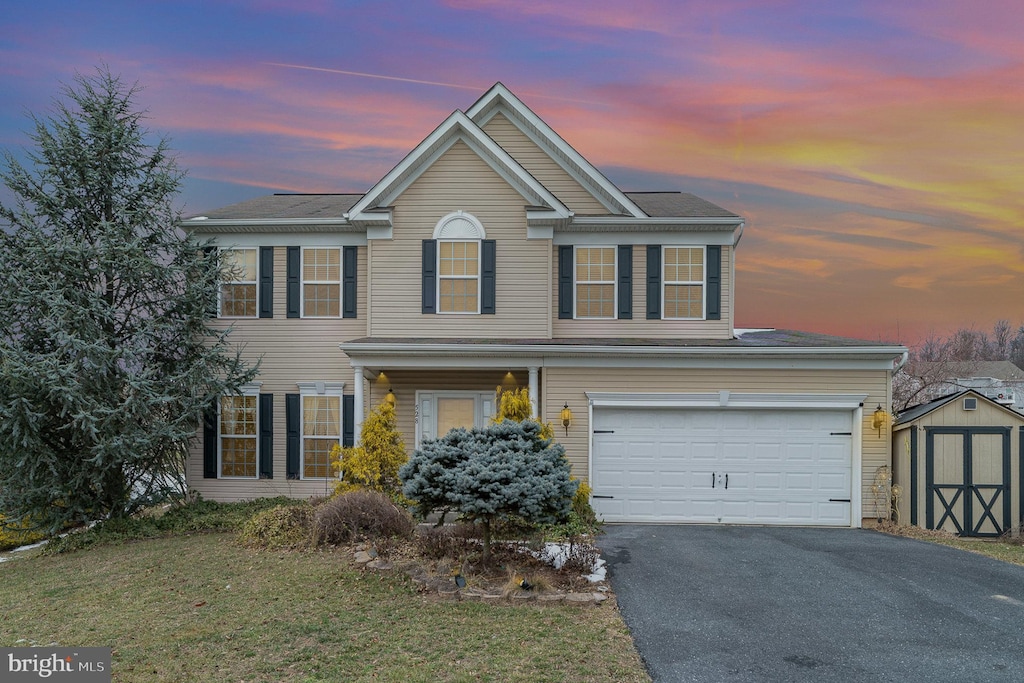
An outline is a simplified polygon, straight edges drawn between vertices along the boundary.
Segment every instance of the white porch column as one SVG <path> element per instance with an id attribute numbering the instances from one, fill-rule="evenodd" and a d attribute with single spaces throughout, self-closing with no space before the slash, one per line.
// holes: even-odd
<path id="1" fill-rule="evenodd" d="M 353 432 L 355 445 L 358 445 L 361 433 L 361 429 L 364 419 L 364 380 L 363 371 L 364 367 L 362 365 L 352 364 L 354 372 L 354 419 Z"/>
<path id="2" fill-rule="evenodd" d="M 539 391 L 539 368 L 535 366 L 528 368 L 529 374 L 529 387 L 528 391 L 533 413 L 533 417 L 539 419 L 539 401 L 538 397 Z"/>

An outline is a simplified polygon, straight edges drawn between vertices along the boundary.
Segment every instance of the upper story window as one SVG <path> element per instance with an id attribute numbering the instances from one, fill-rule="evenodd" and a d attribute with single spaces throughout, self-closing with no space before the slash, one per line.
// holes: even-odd
<path id="1" fill-rule="evenodd" d="M 664 247 L 663 252 L 663 318 L 668 319 L 702 319 L 704 315 L 704 285 L 705 275 L 703 247 Z"/>
<path id="2" fill-rule="evenodd" d="M 439 241 L 438 246 L 439 297 L 438 310 L 442 313 L 479 313 L 479 241 Z"/>
<path id="3" fill-rule="evenodd" d="M 615 247 L 575 247 L 575 309 L 577 318 L 615 318 L 616 270 Z"/>
<path id="4" fill-rule="evenodd" d="M 225 269 L 225 278 L 220 287 L 220 300 L 219 313 L 221 317 L 257 317 L 257 249 L 253 248 L 222 249 L 222 259 Z"/>
<path id="5" fill-rule="evenodd" d="M 302 248 L 302 303 L 303 317 L 337 318 L 341 316 L 341 297 L 342 281 L 341 248 L 314 247 L 316 248 Z"/>

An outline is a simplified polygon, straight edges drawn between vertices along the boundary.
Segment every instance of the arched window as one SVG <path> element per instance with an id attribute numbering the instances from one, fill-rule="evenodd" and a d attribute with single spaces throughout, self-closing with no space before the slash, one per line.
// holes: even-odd
<path id="1" fill-rule="evenodd" d="M 438 276 L 437 299 L 437 312 L 442 313 L 480 313 L 481 285 L 481 243 L 486 236 L 483 226 L 475 216 L 460 210 L 446 215 L 436 225 L 433 236 L 437 243 L 437 270 Z"/>

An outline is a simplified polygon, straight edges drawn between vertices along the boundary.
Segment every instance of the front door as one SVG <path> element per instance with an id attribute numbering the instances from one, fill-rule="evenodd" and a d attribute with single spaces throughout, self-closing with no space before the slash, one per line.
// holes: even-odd
<path id="1" fill-rule="evenodd" d="M 1010 429 L 1001 427 L 926 427 L 926 526 L 930 529 L 944 529 L 962 536 L 1000 536 L 1009 528 L 1011 517 L 1010 484 Z"/>
<path id="2" fill-rule="evenodd" d="M 438 438 L 445 435 L 450 429 L 461 427 L 466 429 L 485 426 L 489 421 L 494 411 L 494 392 L 452 391 L 417 391 L 416 396 L 416 447 L 419 448 L 423 440 Z"/>

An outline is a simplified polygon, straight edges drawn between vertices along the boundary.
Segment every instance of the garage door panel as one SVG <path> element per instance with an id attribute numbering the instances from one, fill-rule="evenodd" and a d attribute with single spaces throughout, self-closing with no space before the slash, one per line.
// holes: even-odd
<path id="1" fill-rule="evenodd" d="M 828 502 L 830 498 L 849 499 L 851 495 L 852 411 L 777 410 L 621 409 L 600 408 L 594 411 L 594 430 L 613 430 L 614 434 L 594 433 L 592 464 L 595 496 L 594 507 L 606 521 L 660 521 L 840 525 L 850 525 L 851 503 Z"/>

